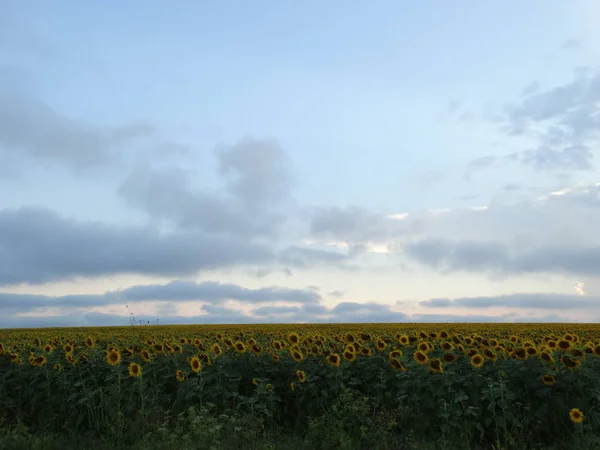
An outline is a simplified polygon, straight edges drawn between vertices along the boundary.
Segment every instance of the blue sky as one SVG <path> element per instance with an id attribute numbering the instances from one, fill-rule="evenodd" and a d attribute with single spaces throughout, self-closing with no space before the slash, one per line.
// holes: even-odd
<path id="1" fill-rule="evenodd" d="M 600 28 L 600 6 L 592 0 L 573 3 L 553 1 L 504 4 L 425 2 L 414 4 L 386 1 L 371 5 L 311 1 L 295 7 L 274 2 L 211 4 L 181 1 L 176 8 L 163 2 L 11 2 L 0 6 L 0 292 L 1 326 L 128 323 L 127 303 L 136 307 L 136 315 L 172 322 L 430 320 L 597 320 L 600 316 L 600 264 L 597 163 L 600 117 Z M 278 293 L 261 302 L 265 289 Z"/>

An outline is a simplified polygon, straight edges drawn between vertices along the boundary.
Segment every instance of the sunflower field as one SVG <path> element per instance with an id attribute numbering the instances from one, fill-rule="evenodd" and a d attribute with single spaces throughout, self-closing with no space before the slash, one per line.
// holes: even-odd
<path id="1" fill-rule="evenodd" d="M 220 325 L 0 330 L 0 424 L 6 427 L 18 424 L 36 433 L 60 433 L 129 445 L 160 433 L 176 433 L 177 418 L 201 413 L 214 421 L 204 429 L 220 429 L 221 417 L 255 418 L 254 425 L 241 421 L 233 428 L 249 437 L 258 423 L 262 432 L 322 433 L 313 448 L 398 448 L 426 436 L 440 443 L 461 443 L 467 448 L 567 448 L 600 445 L 594 438 L 600 434 L 600 326 L 579 324 L 320 324 L 316 325 Z"/>

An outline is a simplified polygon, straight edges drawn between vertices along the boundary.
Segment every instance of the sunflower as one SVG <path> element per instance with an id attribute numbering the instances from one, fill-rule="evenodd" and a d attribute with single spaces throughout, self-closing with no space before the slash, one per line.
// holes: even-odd
<path id="1" fill-rule="evenodd" d="M 40 355 L 36 357 L 35 360 L 37 366 L 40 367 L 46 364 L 47 362 L 46 356 Z"/>
<path id="2" fill-rule="evenodd" d="M 210 350 L 215 356 L 219 356 L 222 354 L 222 350 L 219 344 L 218 343 L 214 343 L 210 348 Z"/>
<path id="3" fill-rule="evenodd" d="M 341 360 L 340 356 L 336 353 L 330 353 L 327 357 L 327 359 L 328 363 L 335 367 L 339 367 L 341 362 Z"/>
<path id="4" fill-rule="evenodd" d="M 293 344 L 298 344 L 300 341 L 299 335 L 297 333 L 293 332 L 292 332 L 288 334 L 288 341 Z"/>
<path id="5" fill-rule="evenodd" d="M 346 350 L 342 353 L 342 357 L 346 360 L 350 362 L 356 361 L 357 355 L 355 351 L 348 350 L 352 347 L 349 347 L 345 349 Z"/>
<path id="6" fill-rule="evenodd" d="M 53 369 L 59 372 L 60 374 L 63 370 L 63 368 L 61 364 L 60 363 L 56 363 L 53 365 Z"/>
<path id="7" fill-rule="evenodd" d="M 408 345 L 409 343 L 409 337 L 405 335 L 401 335 L 398 340 L 400 344 L 404 345 Z"/>
<path id="8" fill-rule="evenodd" d="M 47 353 L 51 353 L 53 350 L 53 346 L 50 344 L 46 344 L 44 347 L 44 351 Z"/>
<path id="9" fill-rule="evenodd" d="M 572 342 L 568 340 L 563 339 L 563 340 L 558 341 L 557 347 L 562 350 L 567 350 L 571 349 L 572 345 Z"/>
<path id="10" fill-rule="evenodd" d="M 190 366 L 193 372 L 197 373 L 200 371 L 201 367 L 201 363 L 200 359 L 196 356 L 190 360 Z"/>
<path id="11" fill-rule="evenodd" d="M 430 351 L 429 344 L 426 342 L 421 342 L 417 347 L 419 351 L 425 353 L 429 351 Z"/>
<path id="12" fill-rule="evenodd" d="M 73 352 L 74 348 L 73 344 L 69 343 L 68 343 L 63 346 L 63 351 L 64 349 L 65 353 L 69 354 Z"/>
<path id="13" fill-rule="evenodd" d="M 543 351 L 540 355 L 541 359 L 549 363 L 553 363 L 554 361 L 554 359 L 551 353 L 547 351 Z"/>
<path id="14" fill-rule="evenodd" d="M 431 359 L 429 363 L 429 369 L 434 372 L 437 373 L 443 373 L 443 364 L 441 360 L 436 358 L 435 359 Z"/>
<path id="15" fill-rule="evenodd" d="M 570 356 L 566 355 L 562 355 L 560 359 L 562 364 L 567 368 L 570 369 L 576 369 L 580 366 L 581 362 L 581 361 L 570 357 Z"/>
<path id="16" fill-rule="evenodd" d="M 549 374 L 544 374 L 541 379 L 544 385 L 549 386 L 551 386 L 555 384 L 556 380 L 554 376 Z"/>
<path id="17" fill-rule="evenodd" d="M 355 342 L 355 338 L 352 333 L 347 333 L 345 336 L 345 341 L 349 343 L 351 343 Z"/>
<path id="18" fill-rule="evenodd" d="M 142 375 L 142 367 L 138 364 L 132 361 L 129 365 L 128 372 L 131 377 L 138 377 Z"/>
<path id="19" fill-rule="evenodd" d="M 246 345 L 241 341 L 237 341 L 234 346 L 236 352 L 240 354 L 242 354 L 246 352 L 247 350 Z"/>
<path id="20" fill-rule="evenodd" d="M 372 351 L 371 348 L 365 347 L 361 347 L 360 352 L 363 356 L 367 356 L 367 357 L 372 355 Z"/>
<path id="21" fill-rule="evenodd" d="M 404 363 L 401 361 L 395 358 L 391 358 L 389 359 L 390 363 L 390 366 L 396 370 L 401 372 L 405 372 L 406 371 L 406 367 Z"/>
<path id="22" fill-rule="evenodd" d="M 274 389 L 272 384 L 268 383 L 267 382 L 266 387 L 267 392 L 272 393 Z"/>
<path id="23" fill-rule="evenodd" d="M 302 353 L 297 346 L 292 348 L 290 348 L 290 352 L 293 359 L 298 363 L 302 362 L 303 358 L 303 354 Z"/>
<path id="24" fill-rule="evenodd" d="M 147 363 L 151 361 L 152 357 L 149 351 L 145 349 L 140 352 L 140 355 L 143 361 Z"/>
<path id="25" fill-rule="evenodd" d="M 452 351 L 454 347 L 454 345 L 450 342 L 445 342 L 441 344 L 441 348 L 444 350 L 448 351 Z"/>
<path id="26" fill-rule="evenodd" d="M 571 352 L 573 356 L 583 358 L 587 357 L 586 356 L 586 354 L 580 350 L 578 349 L 573 349 Z"/>
<path id="27" fill-rule="evenodd" d="M 290 384 L 290 389 L 293 393 L 295 390 L 295 384 L 296 383 L 292 382 Z"/>
<path id="28" fill-rule="evenodd" d="M 515 349 L 513 353 L 514 353 L 517 359 L 523 360 L 527 359 L 529 354 L 528 354 L 527 350 L 523 347 L 520 348 L 516 349 Z"/>
<path id="29" fill-rule="evenodd" d="M 482 352 L 484 357 L 492 361 L 496 361 L 497 359 L 497 355 L 493 351 L 488 348 L 484 348 L 483 352 Z"/>
<path id="30" fill-rule="evenodd" d="M 428 363 L 429 358 L 428 358 L 427 354 L 420 351 L 416 351 L 413 356 L 414 360 L 418 363 L 423 365 Z"/>
<path id="31" fill-rule="evenodd" d="M 121 361 L 121 355 L 118 349 L 113 349 L 106 353 L 106 360 L 109 365 L 114 366 L 120 363 Z M 70 355 L 69 351 L 67 355 Z"/>
<path id="32" fill-rule="evenodd" d="M 578 408 L 574 408 L 570 410 L 569 415 L 572 422 L 578 424 L 583 422 L 585 416 L 584 415 Z"/>
<path id="33" fill-rule="evenodd" d="M 528 346 L 526 349 L 527 354 L 530 356 L 534 356 L 538 354 L 536 347 L 532 346 Z"/>
<path id="34" fill-rule="evenodd" d="M 382 351 L 386 349 L 387 348 L 387 344 L 383 339 L 379 338 L 376 343 L 376 348 L 378 351 Z"/>
<path id="35" fill-rule="evenodd" d="M 251 350 L 254 354 L 259 355 L 261 354 L 263 350 L 262 346 L 256 344 L 252 344 L 250 347 Z"/>
<path id="36" fill-rule="evenodd" d="M 594 345 L 593 348 L 593 354 L 596 356 L 600 356 L 600 345 Z"/>
<path id="37" fill-rule="evenodd" d="M 185 377 L 185 376 L 182 370 L 177 370 L 176 375 L 175 374 L 177 381 L 182 382 L 184 381 Z"/>
<path id="38" fill-rule="evenodd" d="M 280 360 L 280 358 L 278 354 L 272 354 L 271 356 L 273 361 L 276 363 L 278 363 Z"/>
<path id="39" fill-rule="evenodd" d="M 470 357 L 471 363 L 471 364 L 474 368 L 478 368 L 482 367 L 484 363 L 484 359 L 479 353 L 475 354 Z"/>
<path id="40" fill-rule="evenodd" d="M 253 378 L 252 380 L 252 384 L 257 387 L 259 386 L 260 382 L 261 381 L 257 378 Z"/>
<path id="41" fill-rule="evenodd" d="M 450 363 L 454 362 L 458 359 L 456 355 L 453 353 L 445 353 L 442 358 L 444 362 L 446 362 Z"/>
<path id="42" fill-rule="evenodd" d="M 395 358 L 399 359 L 403 356 L 403 352 L 401 350 L 395 349 L 396 350 L 392 350 L 389 354 L 390 359 L 391 358 Z"/>
<path id="43" fill-rule="evenodd" d="M 307 379 L 307 377 L 304 371 L 302 370 L 298 370 L 297 369 L 296 374 L 300 383 L 305 383 Z"/>

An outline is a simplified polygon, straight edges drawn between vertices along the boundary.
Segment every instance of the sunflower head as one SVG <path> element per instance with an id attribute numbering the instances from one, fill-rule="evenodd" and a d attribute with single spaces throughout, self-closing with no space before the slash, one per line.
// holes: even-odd
<path id="1" fill-rule="evenodd" d="M 296 374 L 300 383 L 305 383 L 307 379 L 307 377 L 304 371 L 302 370 L 298 370 L 297 369 Z"/>
<path id="2" fill-rule="evenodd" d="M 222 350 L 219 344 L 218 343 L 214 343 L 210 348 L 210 350 L 215 356 L 219 356 L 222 354 Z"/>
<path id="3" fill-rule="evenodd" d="M 429 368 L 432 372 L 439 373 L 443 373 L 443 364 L 441 360 L 436 358 L 435 359 L 431 359 L 429 362 Z"/>
<path id="4" fill-rule="evenodd" d="M 573 423 L 578 424 L 583 422 L 585 416 L 584 415 L 578 408 L 574 408 L 570 410 L 569 414 L 570 418 Z"/>
<path id="5" fill-rule="evenodd" d="M 442 358 L 444 362 L 446 362 L 450 363 L 454 362 L 458 359 L 456 355 L 453 353 L 445 353 Z"/>
<path id="6" fill-rule="evenodd" d="M 247 350 L 246 345 L 241 341 L 237 341 L 234 346 L 234 348 L 237 353 L 242 354 L 246 352 Z"/>
<path id="7" fill-rule="evenodd" d="M 140 377 L 142 374 L 142 367 L 138 364 L 132 361 L 129 365 L 128 372 L 131 377 Z"/>
<path id="8" fill-rule="evenodd" d="M 551 386 L 555 384 L 556 382 L 556 380 L 554 376 L 549 374 L 544 374 L 541 379 L 543 384 L 547 386 Z"/>
<path id="9" fill-rule="evenodd" d="M 198 373 L 201 369 L 201 363 L 200 359 L 196 356 L 190 360 L 190 366 L 192 370 L 194 373 Z"/>
<path id="10" fill-rule="evenodd" d="M 176 375 L 175 374 L 177 381 L 182 382 L 184 381 L 185 377 L 185 376 L 182 370 L 177 370 Z"/>
<path id="11" fill-rule="evenodd" d="M 335 367 L 339 367 L 341 362 L 341 360 L 340 356 L 336 353 L 331 353 L 327 356 L 327 360 L 329 364 Z"/>
<path id="12" fill-rule="evenodd" d="M 570 370 L 576 369 L 580 366 L 581 362 L 582 361 L 573 358 L 567 355 L 562 355 L 560 359 L 562 364 L 568 369 L 572 369 Z"/>
<path id="13" fill-rule="evenodd" d="M 404 372 L 406 371 L 406 367 L 404 363 L 398 359 L 394 358 L 390 358 L 390 366 L 396 370 L 400 372 Z"/>
<path id="14" fill-rule="evenodd" d="M 427 364 L 429 359 L 426 353 L 420 351 L 416 351 L 413 356 L 414 359 L 417 363 L 422 364 Z"/>
<path id="15" fill-rule="evenodd" d="M 114 366 L 118 365 L 121 361 L 121 355 L 118 349 L 112 349 L 106 353 L 106 360 L 109 365 Z M 68 352 L 68 355 L 70 355 L 70 352 Z"/>
<path id="16" fill-rule="evenodd" d="M 342 354 L 342 357 L 346 360 L 350 362 L 352 362 L 356 360 L 357 356 L 356 352 L 348 349 L 352 347 L 348 347 Z"/>
<path id="17" fill-rule="evenodd" d="M 484 363 L 484 359 L 479 353 L 472 355 L 470 359 L 471 363 L 471 364 L 474 368 L 478 368 L 482 367 Z"/>

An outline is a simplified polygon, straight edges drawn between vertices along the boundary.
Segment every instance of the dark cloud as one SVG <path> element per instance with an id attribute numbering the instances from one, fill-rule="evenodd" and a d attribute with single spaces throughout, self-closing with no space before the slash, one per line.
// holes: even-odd
<path id="1" fill-rule="evenodd" d="M 117 292 L 113 291 L 100 295 L 77 295 L 55 296 L 4 293 L 0 293 L 0 310 L 18 313 L 30 312 L 37 309 L 59 308 L 68 311 L 74 309 L 119 305 L 124 306 L 131 302 L 167 302 L 167 303 L 196 301 L 200 302 L 219 303 L 228 299 L 251 304 L 258 304 L 279 302 L 312 305 L 318 304 L 321 299 L 319 294 L 310 290 L 293 289 L 278 287 L 268 287 L 253 289 L 245 288 L 238 285 L 215 282 L 206 282 L 198 283 L 186 281 L 174 281 L 163 285 L 138 285 Z"/>
<path id="2" fill-rule="evenodd" d="M 106 165 L 114 161 L 122 147 L 137 139 L 147 137 L 153 132 L 153 127 L 143 124 L 138 124 L 109 128 L 101 128 L 63 115 L 42 102 L 13 91 L 0 90 L 0 152 L 26 154 L 32 157 L 67 165 L 75 169 Z"/>
<path id="3" fill-rule="evenodd" d="M 278 287 L 267 287 L 256 289 L 245 288 L 238 285 L 207 281 L 200 283 L 185 281 L 174 281 L 164 285 L 145 285 L 131 287 L 119 292 L 124 299 L 140 300 L 211 301 L 234 300 L 253 303 L 281 301 L 286 302 L 309 303 L 318 302 L 322 297 L 313 290 L 307 289 L 303 290 Z"/>
<path id="4" fill-rule="evenodd" d="M 337 290 L 336 290 L 329 292 L 328 296 L 339 298 L 343 297 L 345 294 L 345 292 Z"/>
<path id="5" fill-rule="evenodd" d="M 133 273 L 150 275 L 179 276 L 193 274 L 202 269 L 215 269 L 229 266 L 271 263 L 275 257 L 272 250 L 242 239 L 208 236 L 192 231 L 166 234 L 149 227 L 126 227 L 106 225 L 101 223 L 77 221 L 61 217 L 46 209 L 25 208 L 17 210 L 0 210 L 0 285 L 23 283 L 42 283 L 70 279 L 74 277 L 94 277 L 124 273 Z"/>
<path id="6" fill-rule="evenodd" d="M 511 247 L 504 243 L 489 241 L 462 241 L 442 239 L 424 239 L 407 245 L 404 250 L 411 258 L 425 265 L 444 273 L 456 271 L 481 272 L 487 272 L 499 275 L 516 275 L 528 273 L 552 273 L 586 275 L 596 275 L 600 270 L 600 245 L 573 246 L 559 243 L 542 245 L 531 248 L 522 249 Z"/>
<path id="7" fill-rule="evenodd" d="M 600 308 L 600 298 L 575 295 L 547 293 L 522 293 L 520 294 L 514 294 L 498 296 L 488 296 L 470 297 L 451 299 L 444 298 L 427 300 L 419 302 L 421 307 L 442 308 L 451 307 L 480 308 L 501 307 L 531 309 L 559 309 L 563 310 L 582 309 L 590 309 Z"/>

